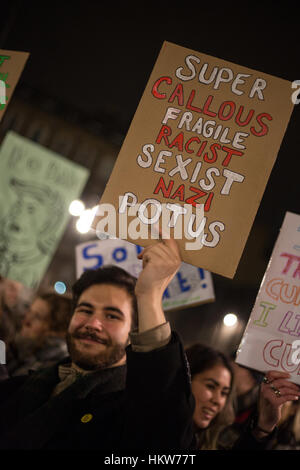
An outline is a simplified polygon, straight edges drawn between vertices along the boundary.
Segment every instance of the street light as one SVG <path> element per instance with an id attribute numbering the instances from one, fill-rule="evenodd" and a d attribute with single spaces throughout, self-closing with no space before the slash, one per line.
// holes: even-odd
<path id="1" fill-rule="evenodd" d="M 54 285 L 54 289 L 58 294 L 63 295 L 66 291 L 67 290 L 66 285 L 65 283 L 61 281 L 56 281 Z"/>
<path id="2" fill-rule="evenodd" d="M 223 322 L 226 327 L 232 327 L 236 325 L 238 319 L 236 315 L 232 313 L 228 313 L 230 314 L 226 314 L 223 319 Z"/>
<path id="3" fill-rule="evenodd" d="M 85 208 L 85 206 L 83 202 L 79 200 L 74 200 L 70 203 L 69 210 L 70 214 L 73 216 L 81 216 Z"/>

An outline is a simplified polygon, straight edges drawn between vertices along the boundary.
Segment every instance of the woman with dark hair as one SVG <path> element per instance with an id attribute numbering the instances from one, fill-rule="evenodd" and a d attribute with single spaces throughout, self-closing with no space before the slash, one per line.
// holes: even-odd
<path id="1" fill-rule="evenodd" d="M 232 401 L 233 397 L 233 371 L 229 361 L 223 353 L 212 348 L 200 344 L 196 344 L 185 350 L 190 367 L 192 383 L 192 390 L 195 400 L 194 425 L 195 423 L 196 436 L 199 448 L 205 450 L 212 450 L 218 448 L 218 438 L 222 430 L 233 422 L 234 418 L 233 405 Z"/>
<path id="2" fill-rule="evenodd" d="M 220 433 L 234 422 L 233 402 L 234 373 L 228 358 L 221 352 L 201 344 L 196 344 L 186 349 L 186 355 L 190 366 L 191 376 L 191 386 L 195 401 L 195 409 L 193 417 L 197 442 L 197 448 L 201 450 L 209 450 L 224 449 L 220 439 Z M 268 371 L 265 375 L 259 391 L 256 408 L 245 425 L 241 430 L 239 438 L 228 448 L 232 450 L 261 449 L 267 449 L 269 445 L 275 438 L 277 431 L 277 426 L 281 419 L 283 405 L 289 401 L 298 400 L 300 393 L 300 387 L 289 381 L 290 374 L 279 371 Z"/>

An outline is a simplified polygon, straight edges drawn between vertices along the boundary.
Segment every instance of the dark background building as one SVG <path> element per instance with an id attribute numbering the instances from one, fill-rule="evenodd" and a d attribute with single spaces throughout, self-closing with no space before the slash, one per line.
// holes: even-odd
<path id="1" fill-rule="evenodd" d="M 91 175 L 82 197 L 87 206 L 91 207 L 98 203 L 160 49 L 164 40 L 292 81 L 300 79 L 299 54 L 299 2 L 167 2 L 144 2 L 137 6 L 132 2 L 105 3 L 98 1 L 35 2 L 11 0 L 1 7 L 1 23 L 0 48 L 30 52 L 30 56 L 0 128 L 0 139 L 11 129 L 89 168 Z M 299 107 L 296 105 L 258 211 L 234 280 L 213 274 L 216 298 L 214 303 L 175 312 L 167 316 L 187 344 L 200 341 L 212 344 L 230 352 L 236 348 L 250 313 L 286 211 L 300 213 L 299 183 L 300 179 L 299 148 L 300 144 Z M 82 235 L 75 230 L 75 221 L 72 217 L 42 284 L 51 287 L 56 280 L 65 281 L 69 288 L 75 278 L 75 245 L 92 238 L 92 234 Z M 230 332 L 222 326 L 223 315 L 229 312 L 237 313 L 239 320 L 238 327 Z"/>

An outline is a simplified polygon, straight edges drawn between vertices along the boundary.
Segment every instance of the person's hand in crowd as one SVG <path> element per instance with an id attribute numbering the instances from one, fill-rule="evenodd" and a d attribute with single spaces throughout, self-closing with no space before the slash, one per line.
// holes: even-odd
<path id="1" fill-rule="evenodd" d="M 257 437 L 262 438 L 271 433 L 279 422 L 281 417 L 281 412 L 283 404 L 289 401 L 298 400 L 300 395 L 300 387 L 286 379 L 290 378 L 290 374 L 285 372 L 277 371 L 268 371 L 266 374 L 261 385 L 258 406 L 258 420 L 255 432 Z"/>
<path id="2" fill-rule="evenodd" d="M 161 238 L 160 240 L 145 248 L 137 257 L 143 261 L 143 269 L 138 278 L 135 291 L 137 297 L 139 316 L 139 331 L 152 328 L 164 322 L 165 318 L 161 306 L 163 294 L 165 290 L 175 275 L 179 268 L 181 263 L 181 259 L 178 245 L 174 239 Z"/>
<path id="3" fill-rule="evenodd" d="M 143 261 L 143 269 L 138 279 L 135 290 L 137 295 L 149 294 L 154 292 L 163 295 L 164 291 L 175 275 L 181 264 L 181 260 L 178 245 L 174 239 L 161 239 L 159 241 L 145 248 L 137 257 Z"/>

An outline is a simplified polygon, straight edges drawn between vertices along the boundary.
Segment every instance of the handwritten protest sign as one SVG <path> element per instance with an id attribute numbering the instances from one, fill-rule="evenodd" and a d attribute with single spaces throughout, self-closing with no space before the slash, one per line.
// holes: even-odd
<path id="1" fill-rule="evenodd" d="M 87 269 L 95 269 L 103 265 L 108 264 L 116 265 L 124 269 L 137 278 L 142 269 L 142 261 L 137 258 L 137 254 L 141 252 L 142 248 L 125 240 L 113 239 L 101 240 L 103 241 L 96 240 L 80 244 L 76 248 L 76 267 L 77 279 Z M 194 267 L 183 262 L 181 267 L 165 292 L 163 299 L 163 307 L 165 311 L 194 306 L 203 303 L 211 302 L 215 300 L 214 291 L 211 273 L 200 268 Z"/>
<path id="2" fill-rule="evenodd" d="M 0 122 L 3 116 L 14 91 L 16 85 L 27 61 L 30 53 L 16 51 L 4 50 L 0 49 L 0 115 Z"/>
<path id="3" fill-rule="evenodd" d="M 231 278 L 235 272 L 283 137 L 293 108 L 290 82 L 213 57 L 165 42 L 155 65 L 120 152 L 111 176 L 99 204 L 112 204 L 117 212 L 116 236 L 144 246 L 151 242 L 143 236 L 132 236 L 131 231 L 138 217 L 145 225 L 162 220 L 165 213 L 168 217 L 168 224 L 176 230 L 180 220 L 184 227 L 179 242 L 182 257 L 185 262 Z M 128 218 L 128 230 L 120 229 L 120 216 L 140 203 L 136 218 Z M 98 214 L 92 226 L 107 233 L 111 230 L 104 214 Z M 187 242 L 194 236 L 202 242 L 199 248 L 187 247 Z M 196 220 L 196 204 L 204 204 L 204 217 Z M 146 212 L 149 208 L 153 209 L 150 216 Z"/>
<path id="4" fill-rule="evenodd" d="M 10 131 L 3 141 L 0 151 L 0 275 L 18 281 L 31 288 L 37 287 L 52 257 L 66 226 L 69 217 L 68 208 L 71 201 L 79 196 L 89 176 L 88 170 L 29 140 Z"/>
<path id="5" fill-rule="evenodd" d="M 236 359 L 238 363 L 263 372 L 270 370 L 279 370 L 289 372 L 292 376 L 293 381 L 300 384 L 300 313 L 299 309 L 300 303 L 300 215 L 287 212 L 267 269 L 258 293 L 255 304 L 241 342 Z"/>

